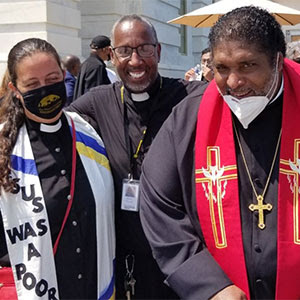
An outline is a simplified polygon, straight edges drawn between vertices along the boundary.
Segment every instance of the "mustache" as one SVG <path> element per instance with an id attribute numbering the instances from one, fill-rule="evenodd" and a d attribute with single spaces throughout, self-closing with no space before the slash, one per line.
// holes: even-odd
<path id="1" fill-rule="evenodd" d="M 234 95 L 238 94 L 239 95 L 247 94 L 252 91 L 252 90 L 248 88 L 249 89 L 234 89 L 227 87 L 225 91 L 226 93 L 226 94 L 230 95 L 234 94 Z"/>

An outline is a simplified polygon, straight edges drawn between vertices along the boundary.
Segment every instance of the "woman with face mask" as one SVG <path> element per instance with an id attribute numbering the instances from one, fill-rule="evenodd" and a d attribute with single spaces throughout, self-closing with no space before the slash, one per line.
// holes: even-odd
<path id="1" fill-rule="evenodd" d="M 109 164 L 103 143 L 92 127 L 77 114 L 61 111 L 67 98 L 64 82 L 64 74 L 60 66 L 60 59 L 52 45 L 41 39 L 31 38 L 20 42 L 11 49 L 8 58 L 9 85 L 10 91 L 5 97 L 0 108 L 0 212 L 0 299 L 78 299 L 97 299 L 101 296 L 108 300 L 114 293 L 113 271 L 115 239 L 114 228 L 113 184 Z"/>

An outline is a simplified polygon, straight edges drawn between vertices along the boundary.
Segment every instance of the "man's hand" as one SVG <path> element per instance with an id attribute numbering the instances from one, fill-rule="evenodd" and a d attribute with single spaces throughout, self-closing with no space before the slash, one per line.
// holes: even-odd
<path id="1" fill-rule="evenodd" d="M 211 81 L 214 77 L 214 74 L 212 69 L 206 65 L 203 65 L 202 68 L 203 76 L 207 81 Z"/>
<path id="2" fill-rule="evenodd" d="M 194 79 L 195 75 L 195 71 L 194 68 L 192 68 L 186 72 L 185 75 L 184 79 L 187 80 Z"/>
<path id="3" fill-rule="evenodd" d="M 246 294 L 241 290 L 241 289 L 234 285 L 230 285 L 219 292 L 214 296 L 210 299 L 213 300 L 247 300 Z"/>

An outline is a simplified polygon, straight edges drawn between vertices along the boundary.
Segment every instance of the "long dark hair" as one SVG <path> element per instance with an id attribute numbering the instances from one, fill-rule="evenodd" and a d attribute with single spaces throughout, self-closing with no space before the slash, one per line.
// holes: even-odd
<path id="1" fill-rule="evenodd" d="M 0 121 L 3 127 L 0 132 L 0 196 L 2 187 L 7 192 L 12 192 L 16 187 L 16 180 L 11 177 L 11 163 L 10 156 L 15 145 L 20 127 L 24 124 L 24 110 L 20 101 L 20 100 L 15 97 L 13 92 L 9 91 L 5 96 L 0 107 Z M 20 62 L 25 58 L 39 52 L 43 52 L 53 56 L 56 60 L 59 66 L 61 65 L 59 56 L 56 50 L 51 44 L 44 40 L 36 38 L 30 38 L 17 43 L 10 51 L 8 56 L 7 67 L 10 79 L 14 86 L 16 86 L 17 76 L 17 68 Z"/>

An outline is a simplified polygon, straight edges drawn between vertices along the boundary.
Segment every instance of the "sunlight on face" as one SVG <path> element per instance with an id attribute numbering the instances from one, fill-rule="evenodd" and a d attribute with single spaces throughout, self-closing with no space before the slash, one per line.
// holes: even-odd
<path id="1" fill-rule="evenodd" d="M 155 44 L 156 46 L 153 56 L 145 58 L 146 57 L 141 57 L 134 51 L 130 58 L 126 58 L 124 59 L 117 57 L 114 51 L 112 51 L 112 60 L 115 66 L 119 76 L 128 90 L 135 93 L 140 93 L 146 91 L 155 81 L 158 75 L 158 63 L 160 59 L 160 44 L 157 44 L 153 32 L 147 23 L 135 21 L 126 21 L 117 26 L 114 33 L 114 47 L 127 46 L 134 48 L 144 44 Z"/>
<path id="2" fill-rule="evenodd" d="M 44 86 L 53 84 L 62 81 L 64 77 L 63 71 L 53 55 L 42 52 L 37 52 L 22 59 L 17 66 L 16 73 L 17 74 L 16 87 L 14 89 L 16 96 L 21 102 L 24 108 L 25 114 L 28 118 L 33 120 L 37 122 L 46 123 L 51 123 L 57 120 L 60 116 L 61 112 L 55 117 L 51 119 L 47 119 L 41 118 L 33 114 L 24 107 L 24 102 L 21 94 Z"/>
<path id="3" fill-rule="evenodd" d="M 237 41 L 223 41 L 222 43 L 216 46 L 213 50 L 213 65 L 215 80 L 222 94 L 230 94 L 237 98 L 242 98 L 252 96 L 266 95 L 269 91 L 273 83 L 275 74 L 275 66 L 271 65 L 270 58 L 265 54 L 257 50 L 254 46 L 245 44 Z M 279 70 L 281 72 L 281 66 Z"/>

